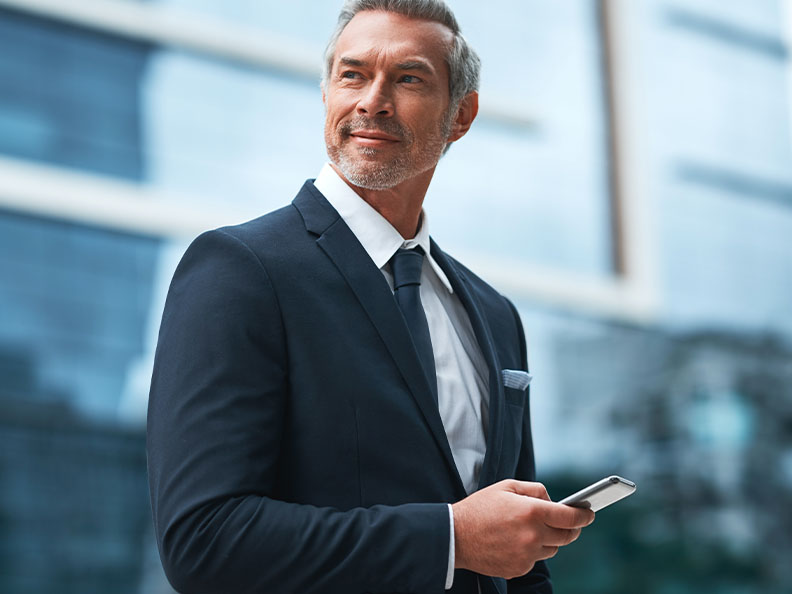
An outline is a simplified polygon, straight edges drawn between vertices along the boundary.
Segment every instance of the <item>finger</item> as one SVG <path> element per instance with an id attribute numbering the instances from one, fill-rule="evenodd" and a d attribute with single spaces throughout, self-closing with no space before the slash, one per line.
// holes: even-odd
<path id="1" fill-rule="evenodd" d="M 543 544 L 547 546 L 554 546 L 558 547 L 565 546 L 575 541 L 580 536 L 581 532 L 581 528 L 567 529 L 562 529 L 546 526 L 542 534 L 543 538 Z"/>
<path id="2" fill-rule="evenodd" d="M 549 559 L 553 557 L 558 553 L 559 547 L 553 546 L 544 546 L 536 560 L 544 560 Z"/>
<path id="3" fill-rule="evenodd" d="M 508 480 L 506 486 L 508 490 L 518 494 L 548 501 L 551 501 L 546 489 L 542 483 L 513 480 Z"/>
<path id="4" fill-rule="evenodd" d="M 545 523 L 549 526 L 564 529 L 582 528 L 591 524 L 595 518 L 594 512 L 586 509 L 577 508 L 556 503 L 546 505 Z"/>

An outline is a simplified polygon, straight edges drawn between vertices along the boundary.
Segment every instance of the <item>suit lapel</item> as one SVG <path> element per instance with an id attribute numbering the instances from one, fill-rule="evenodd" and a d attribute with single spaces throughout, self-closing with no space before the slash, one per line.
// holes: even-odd
<path id="1" fill-rule="evenodd" d="M 360 243 L 332 206 L 310 182 L 306 182 L 293 203 L 302 216 L 308 230 L 318 236 L 317 243 L 335 265 L 352 290 L 378 332 L 391 356 L 399 369 L 438 446 L 441 450 L 455 483 L 455 490 L 464 494 L 464 488 L 456 468 L 435 400 L 406 325 L 390 289 L 380 270 L 376 267 Z"/>
<path id="2" fill-rule="evenodd" d="M 431 255 L 444 271 L 467 312 L 479 346 L 486 362 L 489 372 L 489 425 L 487 435 L 487 445 L 484 461 L 479 479 L 479 489 L 495 482 L 502 449 L 505 395 L 501 377 L 501 366 L 497 356 L 490 328 L 484 316 L 482 307 L 467 276 L 432 240 Z"/>

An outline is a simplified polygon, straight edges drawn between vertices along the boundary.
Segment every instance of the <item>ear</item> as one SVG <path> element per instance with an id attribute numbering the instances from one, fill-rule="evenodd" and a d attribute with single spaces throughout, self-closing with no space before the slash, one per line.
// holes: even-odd
<path id="1" fill-rule="evenodd" d="M 461 138 L 467 133 L 478 113 L 478 92 L 474 91 L 465 96 L 460 103 L 454 120 L 452 124 L 451 131 L 448 138 L 448 142 L 453 142 Z"/>

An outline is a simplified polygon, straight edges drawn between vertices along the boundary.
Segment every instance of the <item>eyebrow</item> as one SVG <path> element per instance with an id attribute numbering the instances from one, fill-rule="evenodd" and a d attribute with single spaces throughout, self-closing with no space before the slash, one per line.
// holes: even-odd
<path id="1" fill-rule="evenodd" d="M 429 64 L 421 60 L 409 60 L 395 65 L 396 70 L 414 70 L 432 74 L 436 71 Z M 339 59 L 339 64 L 355 67 L 363 67 L 367 66 L 367 61 L 345 56 L 340 58 Z"/>
<path id="2" fill-rule="evenodd" d="M 417 60 L 408 61 L 397 64 L 396 67 L 399 70 L 416 70 L 429 73 L 433 73 L 434 69 L 429 66 L 426 62 Z"/>
<path id="3" fill-rule="evenodd" d="M 347 57 L 341 57 L 338 62 L 345 65 L 350 66 L 360 67 L 365 66 L 365 62 L 361 60 L 353 58 Z"/>

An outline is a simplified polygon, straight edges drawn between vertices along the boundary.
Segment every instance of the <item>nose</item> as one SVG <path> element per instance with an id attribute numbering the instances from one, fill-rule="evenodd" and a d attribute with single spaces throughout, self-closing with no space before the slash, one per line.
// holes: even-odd
<path id="1" fill-rule="evenodd" d="M 357 110 L 358 114 L 369 116 L 391 117 L 394 112 L 394 106 L 390 91 L 390 87 L 386 81 L 379 78 L 372 80 L 364 89 L 362 95 L 357 104 Z"/>

